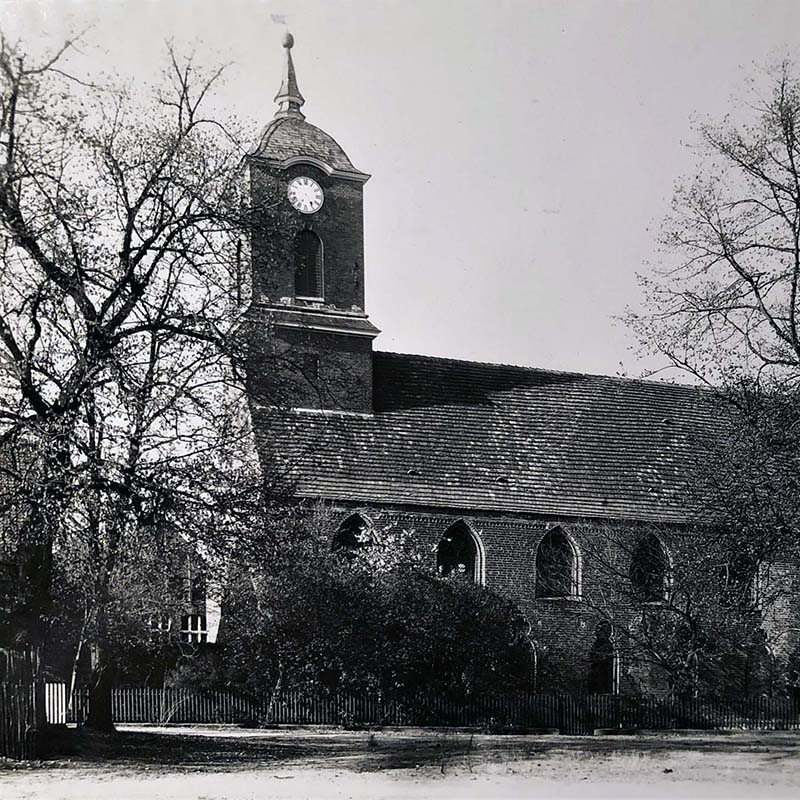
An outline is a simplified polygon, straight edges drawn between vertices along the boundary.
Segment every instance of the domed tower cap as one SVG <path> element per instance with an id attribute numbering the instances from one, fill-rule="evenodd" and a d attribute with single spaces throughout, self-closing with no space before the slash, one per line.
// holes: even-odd
<path id="1" fill-rule="evenodd" d="M 247 155 L 270 162 L 284 170 L 296 163 L 313 164 L 328 175 L 364 183 L 371 176 L 356 169 L 342 148 L 331 136 L 307 121 L 300 109 L 305 101 L 298 88 L 291 50 L 294 44 L 294 37 L 288 32 L 283 35 L 282 43 L 285 53 L 283 78 L 280 89 L 274 100 L 279 104 L 277 111 L 261 133 Z"/>
<path id="2" fill-rule="evenodd" d="M 279 105 L 275 118 L 293 117 L 303 120 L 304 116 L 300 109 L 305 101 L 298 87 L 295 70 L 291 54 L 291 50 L 294 45 L 294 37 L 288 30 L 284 35 L 282 43 L 285 53 L 283 76 L 280 88 L 274 99 Z"/>

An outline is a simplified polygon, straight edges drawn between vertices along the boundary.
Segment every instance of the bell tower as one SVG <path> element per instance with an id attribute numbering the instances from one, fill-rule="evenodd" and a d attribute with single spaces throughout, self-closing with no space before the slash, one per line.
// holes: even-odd
<path id="1" fill-rule="evenodd" d="M 251 246 L 253 285 L 254 346 L 248 373 L 252 394 L 257 403 L 290 407 L 372 413 L 372 342 L 379 332 L 368 319 L 364 309 L 363 186 L 370 176 L 356 169 L 338 143 L 325 132 L 307 122 L 301 109 L 305 101 L 299 89 L 292 56 L 294 39 L 288 32 L 283 39 L 284 57 L 283 81 L 275 98 L 278 109 L 245 160 L 252 227 Z"/>

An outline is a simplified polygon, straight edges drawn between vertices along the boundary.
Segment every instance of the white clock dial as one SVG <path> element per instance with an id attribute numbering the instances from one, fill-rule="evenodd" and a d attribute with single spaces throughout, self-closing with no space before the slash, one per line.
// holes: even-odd
<path id="1" fill-rule="evenodd" d="M 287 195 L 293 207 L 302 213 L 309 214 L 317 212 L 322 206 L 324 199 L 324 195 L 320 186 L 313 179 L 303 176 L 292 179 L 288 186 Z"/>

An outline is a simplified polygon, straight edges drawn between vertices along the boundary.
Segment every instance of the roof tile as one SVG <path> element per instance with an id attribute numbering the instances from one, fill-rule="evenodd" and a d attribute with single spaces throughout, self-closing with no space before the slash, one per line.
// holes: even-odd
<path id="1" fill-rule="evenodd" d="M 684 522 L 688 517 L 686 489 L 699 453 L 712 428 L 713 408 L 707 394 L 694 387 L 626 379 L 378 352 L 374 354 L 374 415 L 257 410 L 256 427 L 262 446 L 275 447 L 294 469 L 299 495 L 368 503 L 409 504 L 475 510 Z"/>
<path id="2" fill-rule="evenodd" d="M 250 155 L 283 161 L 297 156 L 314 156 L 334 169 L 353 173 L 357 171 L 339 144 L 328 134 L 303 119 L 292 117 L 273 119 L 265 128 L 256 147 Z"/>

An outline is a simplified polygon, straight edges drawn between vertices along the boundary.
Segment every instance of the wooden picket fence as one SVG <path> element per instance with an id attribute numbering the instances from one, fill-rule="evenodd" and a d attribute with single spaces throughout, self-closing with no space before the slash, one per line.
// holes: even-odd
<path id="1" fill-rule="evenodd" d="M 34 694 L 29 654 L 0 648 L 0 712 L 0 757 L 16 759 L 30 759 L 36 756 L 36 744 L 34 732 Z"/>
<path id="2" fill-rule="evenodd" d="M 426 692 L 404 697 L 377 694 L 313 693 L 298 690 L 257 697 L 221 691 L 198 691 L 180 688 L 117 687 L 113 692 L 112 707 L 115 721 L 125 723 L 215 723 L 337 725 L 450 726 L 479 727 L 489 731 L 555 729 L 564 734 L 579 735 L 592 734 L 597 728 L 670 730 L 681 729 L 800 730 L 800 699 L 753 697 L 729 700 L 593 694 L 545 694 L 525 693 L 486 695 L 459 701 Z M 88 690 L 78 689 L 75 694 L 67 721 L 74 722 L 84 719 L 88 710 Z"/>
<path id="3" fill-rule="evenodd" d="M 33 690 L 32 684 L 1 682 L 0 687 L 0 756 L 15 759 L 31 759 L 35 757 L 35 741 L 32 733 L 34 721 Z"/>

